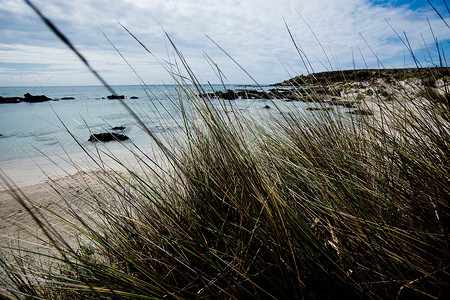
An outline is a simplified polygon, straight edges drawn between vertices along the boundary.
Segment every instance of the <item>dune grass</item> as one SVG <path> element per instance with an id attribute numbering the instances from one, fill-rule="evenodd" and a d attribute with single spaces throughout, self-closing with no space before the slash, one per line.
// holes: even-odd
<path id="1" fill-rule="evenodd" d="M 87 191 L 85 195 L 97 212 L 95 220 L 77 212 L 81 226 L 74 228 L 90 242 L 71 248 L 49 230 L 48 235 L 60 254 L 48 258 L 59 262 L 49 273 L 44 266 L 33 270 L 19 254 L 14 264 L 2 261 L 5 272 L 9 275 L 10 291 L 18 297 L 25 294 L 45 298 L 113 298 L 120 297 L 143 298 L 321 298 L 440 298 L 448 291 L 449 273 L 448 227 L 450 190 L 448 94 L 424 93 L 429 99 L 397 99 L 397 105 L 386 106 L 377 118 L 348 117 L 326 111 L 307 116 L 297 111 L 281 113 L 263 125 L 243 117 L 231 102 L 219 101 L 221 105 L 214 105 L 190 84 L 178 82 L 190 102 L 184 102 L 183 134 L 169 147 L 171 164 L 167 175 L 143 165 L 143 173 L 129 172 L 128 177 L 116 172 L 101 179 L 105 194 Z M 222 113 L 221 106 L 228 107 L 229 114 Z M 25 203 L 27 197 L 18 195 Z M 46 224 L 36 215 L 38 222 Z"/>
<path id="2" fill-rule="evenodd" d="M 128 167 L 128 175 L 105 168 L 98 175 L 102 193 L 86 185 L 81 196 L 92 213 L 87 214 L 72 208 L 74 219 L 65 220 L 83 239 L 75 246 L 69 244 L 33 208 L 28 209 L 48 238 L 48 243 L 57 251 L 53 254 L 30 253 L 12 246 L 4 247 L 0 261 L 4 275 L 1 281 L 6 296 L 20 298 L 71 299 L 99 298 L 254 299 L 346 298 L 383 299 L 442 298 L 449 292 L 449 238 L 448 234 L 450 187 L 450 112 L 447 78 L 436 68 L 436 77 L 444 82 L 443 91 L 432 87 L 420 91 L 415 97 L 397 95 L 387 104 L 378 99 L 379 115 L 371 117 L 350 116 L 328 111 L 317 111 L 309 115 L 297 110 L 274 113 L 272 118 L 261 121 L 243 116 L 231 101 L 207 98 L 190 69 L 187 77 L 174 74 L 180 93 L 179 104 L 181 132 L 167 144 L 162 142 L 157 143 L 169 164 L 162 166 L 141 165 L 140 173 Z M 30 207 L 32 201 L 18 191 L 11 191 L 23 207 Z M 299 101 L 317 96 L 299 94 Z M 277 101 L 271 102 L 277 112 Z M 73 196 L 62 193 L 63 198 Z"/>

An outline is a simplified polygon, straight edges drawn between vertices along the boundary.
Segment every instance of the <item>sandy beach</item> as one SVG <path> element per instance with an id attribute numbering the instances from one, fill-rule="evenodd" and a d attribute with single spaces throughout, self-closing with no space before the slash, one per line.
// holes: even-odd
<path id="1" fill-rule="evenodd" d="M 76 246 L 81 235 L 77 233 L 67 221 L 73 222 L 73 224 L 80 224 L 74 217 L 74 212 L 92 214 L 93 210 L 89 208 L 87 193 L 87 186 L 92 189 L 100 191 L 96 177 L 96 174 L 82 171 L 77 173 L 63 177 L 25 186 L 17 187 L 13 190 L 8 190 L 0 191 L 0 233 L 2 241 L 2 245 L 7 245 L 14 248 L 19 246 L 23 249 L 44 253 L 52 254 L 52 250 L 44 234 L 28 211 L 31 211 L 47 221 L 48 228 L 56 228 L 63 239 L 73 246 Z M 19 197 L 25 201 L 21 203 L 18 199 Z"/>
<path id="2" fill-rule="evenodd" d="M 1 169 L 6 179 L 0 185 L 0 235 L 4 246 L 20 247 L 41 253 L 46 253 L 52 250 L 38 225 L 24 206 L 18 200 L 19 196 L 25 201 L 30 210 L 47 220 L 49 227 L 57 228 L 58 232 L 70 245 L 79 246 L 80 234 L 63 219 L 68 220 L 74 224 L 80 224 L 74 217 L 74 212 L 84 216 L 96 214 L 95 207 L 91 205 L 91 193 L 105 193 L 105 185 L 98 182 L 107 174 L 98 166 L 102 164 L 110 173 L 123 175 L 127 173 L 124 167 L 117 164 L 111 158 L 103 157 L 99 165 L 85 155 L 81 154 L 73 157 L 69 160 L 59 156 L 48 158 L 42 157 L 1 163 Z M 128 167 L 138 172 L 142 161 L 142 157 L 138 157 L 129 152 L 124 151 L 116 154 Z M 147 166 L 152 164 L 146 160 Z M 153 151 L 153 159 L 156 156 Z"/>

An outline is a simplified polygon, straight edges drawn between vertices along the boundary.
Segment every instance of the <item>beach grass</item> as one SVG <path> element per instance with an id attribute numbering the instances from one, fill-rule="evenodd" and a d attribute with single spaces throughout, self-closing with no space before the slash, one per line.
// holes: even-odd
<path id="1" fill-rule="evenodd" d="M 141 163 L 139 171 L 123 165 L 127 172 L 117 172 L 99 163 L 100 171 L 85 176 L 95 176 L 100 187 L 95 189 L 85 182 L 79 182 L 85 189 L 76 195 L 85 202 L 85 211 L 71 207 L 72 219 L 53 214 L 53 218 L 63 218 L 81 238 L 75 245 L 69 243 L 35 209 L 37 204 L 15 189 L 10 192 L 28 210 L 47 238 L 47 243 L 56 251 L 49 254 L 35 253 L 9 245 L 3 247 L 0 262 L 4 275 L 0 282 L 6 296 L 20 298 L 73 299 L 100 298 L 173 299 L 393 299 L 439 299 L 448 295 L 450 278 L 449 270 L 450 128 L 450 110 L 447 78 L 440 68 L 433 69 L 440 88 L 429 86 L 411 95 L 400 91 L 388 101 L 372 93 L 377 112 L 375 116 L 350 115 L 328 110 L 319 110 L 309 114 L 295 109 L 285 113 L 278 109 L 277 100 L 272 98 L 273 115 L 262 120 L 243 115 L 230 100 L 212 99 L 206 94 L 187 65 L 187 76 L 173 73 L 180 92 L 178 97 L 181 131 L 158 144 L 165 162 L 155 165 Z M 299 101 L 307 101 L 320 95 L 299 95 Z M 60 195 L 68 201 L 73 195 L 66 191 Z"/>
<path id="2" fill-rule="evenodd" d="M 9 276 L 10 291 L 19 297 L 26 294 L 44 298 L 126 297 L 137 298 L 305 298 L 440 298 L 448 291 L 448 274 L 449 160 L 449 124 L 448 95 L 425 93 L 427 100 L 397 99 L 397 105 L 386 106 L 376 118 L 350 117 L 324 111 L 309 117 L 297 111 L 277 114 L 263 125 L 241 115 L 230 102 L 220 102 L 230 113 L 225 114 L 207 98 L 192 90 L 192 85 L 180 82 L 180 87 L 189 97 L 191 114 L 185 115 L 183 131 L 171 147 L 165 174 L 146 166 L 139 173 L 129 169 L 129 175 L 106 170 L 100 178 L 104 193 L 97 193 L 87 187 L 85 196 L 96 217 L 73 211 L 81 225 L 72 227 L 89 242 L 72 247 L 67 244 L 35 212 L 31 211 L 59 252 L 47 258 L 58 262 L 48 271 L 48 263 L 35 269 L 27 255 L 15 255 L 15 263 L 2 261 L 4 269 Z M 28 205 L 26 196 L 17 194 L 18 199 Z"/>

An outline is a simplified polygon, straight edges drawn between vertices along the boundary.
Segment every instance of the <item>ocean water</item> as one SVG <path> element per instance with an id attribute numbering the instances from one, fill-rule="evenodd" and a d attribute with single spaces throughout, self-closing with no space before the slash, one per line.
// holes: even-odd
<path id="1" fill-rule="evenodd" d="M 110 94 L 104 86 L 79 86 L 77 87 L 0 87 L 0 96 L 7 97 L 22 97 L 26 92 L 35 95 L 44 95 L 53 99 L 60 99 L 64 97 L 74 97 L 74 100 L 63 100 L 38 103 L 28 103 L 0 104 L 0 170 L 7 174 L 16 172 L 20 173 L 18 179 L 28 183 L 33 182 L 32 178 L 19 178 L 24 176 L 30 177 L 37 176 L 30 173 L 34 163 L 38 161 L 34 167 L 44 164 L 42 158 L 47 156 L 47 161 L 59 156 L 76 157 L 83 154 L 85 148 L 91 151 L 95 151 L 97 146 L 112 152 L 125 150 L 124 146 L 131 147 L 137 146 L 145 153 L 151 153 L 155 148 L 155 144 L 118 100 L 107 100 Z M 177 87 L 173 86 L 152 85 L 147 87 L 137 86 L 112 86 L 117 94 L 125 96 L 125 101 L 146 125 L 151 132 L 159 137 L 177 130 L 180 122 L 178 94 Z M 264 100 L 247 100 L 239 99 L 232 102 L 244 115 L 261 117 L 272 115 L 275 111 L 262 108 L 268 103 Z M 94 144 L 88 141 L 90 134 L 110 131 L 117 126 L 125 126 L 125 130 L 116 132 L 126 134 L 131 139 L 123 143 L 114 142 Z M 306 103 L 296 102 L 285 103 L 287 111 L 292 106 L 306 106 Z M 226 86 L 230 89 L 256 88 L 239 86 Z M 223 90 L 222 85 L 214 85 L 213 90 Z M 207 86 L 205 90 L 210 93 L 211 87 Z M 60 159 L 58 165 L 63 164 Z M 130 99 L 134 96 L 139 99 Z M 26 175 L 24 170 L 28 170 Z"/>
<path id="2" fill-rule="evenodd" d="M 117 100 L 108 100 L 107 97 L 110 93 L 102 86 L 83 87 L 0 87 L 0 95 L 5 97 L 22 96 L 27 92 L 33 95 L 45 95 L 53 99 L 60 99 L 64 97 L 74 97 L 74 100 L 63 100 L 38 103 L 28 103 L 0 104 L 0 158 L 2 162 L 30 157 L 63 153 L 74 154 L 82 151 L 80 144 L 85 147 L 90 147 L 94 144 L 88 141 L 90 134 L 111 131 L 114 126 L 125 126 L 126 128 L 122 133 L 130 137 L 130 140 L 144 147 L 148 138 L 136 124 L 136 122 Z M 169 100 L 168 95 L 175 91 L 174 87 L 153 86 L 147 92 L 140 86 L 118 86 L 114 87 L 118 95 L 127 95 L 125 101 L 149 126 L 150 130 L 158 132 L 161 120 L 165 120 L 167 112 L 161 108 L 166 107 L 168 112 L 174 113 L 175 109 Z M 107 144 L 112 149 L 120 147 L 117 142 Z M 133 95 L 140 99 L 130 99 Z"/>

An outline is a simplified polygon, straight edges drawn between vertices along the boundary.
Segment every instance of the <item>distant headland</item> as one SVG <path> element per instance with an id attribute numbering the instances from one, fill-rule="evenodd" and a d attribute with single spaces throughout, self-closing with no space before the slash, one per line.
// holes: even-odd
<path id="1" fill-rule="evenodd" d="M 429 93 L 438 92 L 446 87 L 450 74 L 450 67 L 436 67 L 434 68 L 413 68 L 391 69 L 368 69 L 350 70 L 330 71 L 297 76 L 279 83 L 270 85 L 271 89 L 245 89 L 221 91 L 205 94 L 209 97 L 215 97 L 228 100 L 243 99 L 280 99 L 286 101 L 318 102 L 330 105 L 337 105 L 352 108 L 362 101 L 371 99 L 392 100 L 400 94 L 412 94 L 428 92 Z"/>

